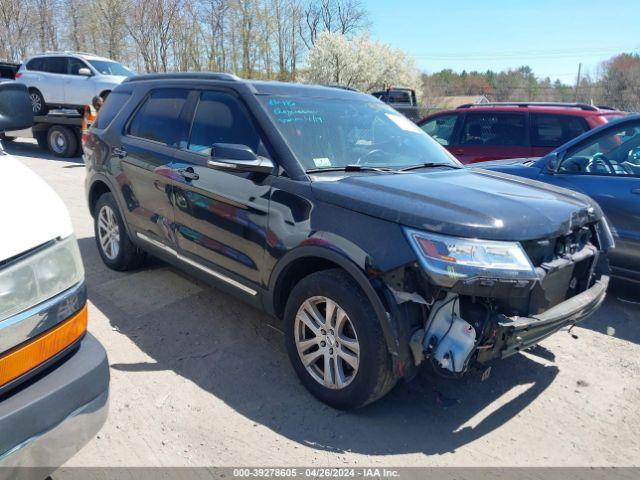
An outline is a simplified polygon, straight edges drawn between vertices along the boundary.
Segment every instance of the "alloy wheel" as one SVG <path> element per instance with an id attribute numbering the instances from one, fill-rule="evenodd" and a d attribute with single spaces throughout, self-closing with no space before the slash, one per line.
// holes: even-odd
<path id="1" fill-rule="evenodd" d="M 42 103 L 41 96 L 34 92 L 30 94 L 30 98 L 32 103 L 32 110 L 35 114 L 36 113 L 40 112 L 42 108 Z"/>
<path id="2" fill-rule="evenodd" d="M 354 379 L 357 373 L 360 359 L 360 347 L 354 327 L 346 312 L 334 301 L 324 296 L 316 296 L 306 300 L 300 307 L 296 315 L 294 325 L 294 331 L 296 347 L 301 360 L 305 368 L 312 378 L 325 387 L 331 389 L 342 389 L 349 385 Z"/>
<path id="3" fill-rule="evenodd" d="M 120 249 L 120 236 L 119 225 L 115 213 L 111 207 L 105 204 L 100 210 L 98 214 L 98 237 L 101 249 L 105 256 L 110 260 L 115 260 L 119 253 Z"/>

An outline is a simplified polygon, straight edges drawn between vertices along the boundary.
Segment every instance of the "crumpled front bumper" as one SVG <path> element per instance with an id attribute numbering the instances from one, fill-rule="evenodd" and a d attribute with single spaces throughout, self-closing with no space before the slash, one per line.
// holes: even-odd
<path id="1" fill-rule="evenodd" d="M 564 327 L 574 324 L 587 318 L 596 311 L 605 299 L 609 280 L 609 276 L 602 276 L 595 284 L 585 291 L 539 314 L 529 317 L 507 317 L 501 314 L 496 322 L 498 329 L 494 346 L 490 351 L 485 351 L 478 357 L 481 362 L 489 357 L 493 358 L 498 357 L 504 358 L 523 350 L 536 344 Z"/>

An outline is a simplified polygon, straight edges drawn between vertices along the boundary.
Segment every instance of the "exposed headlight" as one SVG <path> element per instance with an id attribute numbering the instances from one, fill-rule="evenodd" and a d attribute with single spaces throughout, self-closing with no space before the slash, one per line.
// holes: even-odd
<path id="1" fill-rule="evenodd" d="M 0 321 L 37 305 L 49 299 L 82 281 L 84 273 L 81 257 L 75 237 L 71 236 L 34 254 L 17 261 L 0 270 Z"/>
<path id="2" fill-rule="evenodd" d="M 535 270 L 528 257 L 519 243 L 460 238 L 431 233 L 405 228 L 405 232 L 418 257 L 421 264 L 435 284 L 451 288 L 457 281 L 469 278 L 480 277 L 520 280 L 531 280 L 537 278 Z"/>

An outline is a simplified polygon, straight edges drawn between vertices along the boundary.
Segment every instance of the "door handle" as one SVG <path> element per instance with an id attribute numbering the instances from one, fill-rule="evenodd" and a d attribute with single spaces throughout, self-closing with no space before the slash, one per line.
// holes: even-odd
<path id="1" fill-rule="evenodd" d="M 464 154 L 464 150 L 462 149 L 453 149 L 452 152 L 455 155 L 462 155 Z"/>
<path id="2" fill-rule="evenodd" d="M 193 168 L 192 167 L 188 167 L 184 169 L 178 169 L 177 172 L 184 178 L 189 181 L 194 180 L 198 180 L 199 178 L 199 174 L 195 173 Z"/>
<path id="3" fill-rule="evenodd" d="M 114 147 L 112 149 L 113 156 L 114 155 L 120 158 L 123 158 L 127 156 L 127 153 L 125 149 L 124 148 Z"/>
<path id="4" fill-rule="evenodd" d="M 640 194 L 640 188 L 635 188 L 637 189 L 633 189 L 632 188 L 631 193 L 636 194 Z"/>

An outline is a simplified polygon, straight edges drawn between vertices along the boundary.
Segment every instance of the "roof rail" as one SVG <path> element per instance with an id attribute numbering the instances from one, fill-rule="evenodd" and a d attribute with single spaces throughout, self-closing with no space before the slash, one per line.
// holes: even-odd
<path id="1" fill-rule="evenodd" d="M 125 79 L 123 83 L 150 80 L 170 79 L 179 80 L 191 79 L 210 80 L 239 81 L 242 79 L 235 75 L 227 73 L 215 72 L 173 72 L 171 73 L 155 73 L 139 75 Z"/>
<path id="2" fill-rule="evenodd" d="M 597 108 L 603 110 L 617 111 L 618 109 L 614 107 L 603 105 L 596 105 Z"/>
<path id="3" fill-rule="evenodd" d="M 588 111 L 598 111 L 599 107 L 592 105 L 581 103 L 546 102 L 492 102 L 486 103 L 473 104 L 469 103 L 458 106 L 459 109 L 475 107 L 498 106 L 509 106 L 526 107 L 530 106 L 549 107 L 560 107 L 577 108 Z"/>
<path id="4" fill-rule="evenodd" d="M 334 88 L 351 91 L 356 92 L 360 92 L 357 88 L 345 85 L 339 84 L 323 84 L 322 86 L 330 88 Z"/>
<path id="5" fill-rule="evenodd" d="M 78 51 L 66 50 L 62 51 L 48 51 L 37 53 L 36 52 L 35 56 L 44 55 L 50 55 L 54 54 L 63 55 L 85 55 L 89 56 L 102 57 L 99 55 L 94 53 Z M 107 57 L 103 57 L 101 58 L 105 58 Z"/>

